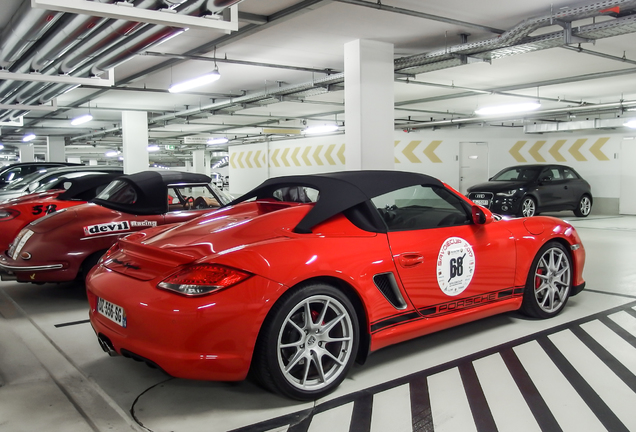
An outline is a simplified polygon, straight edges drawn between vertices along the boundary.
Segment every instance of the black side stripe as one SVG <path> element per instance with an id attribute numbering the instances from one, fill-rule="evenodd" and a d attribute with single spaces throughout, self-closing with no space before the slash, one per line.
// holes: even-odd
<path id="1" fill-rule="evenodd" d="M 562 429 L 543 398 L 512 348 L 504 348 L 500 354 L 511 375 L 527 404 L 537 423 L 543 432 L 562 432 Z"/>
<path id="2" fill-rule="evenodd" d="M 628 429 L 580 374 L 550 340 L 547 336 L 537 337 L 537 341 L 564 376 L 570 383 L 599 420 L 608 431 L 617 432 L 629 432 Z"/>
<path id="3" fill-rule="evenodd" d="M 461 363 L 458 368 L 472 414 L 475 425 L 478 432 L 497 432 L 498 430 L 493 416 L 472 362 Z"/>
<path id="4" fill-rule="evenodd" d="M 409 321 L 420 319 L 422 318 L 420 314 L 414 311 L 414 312 L 407 313 L 399 316 L 395 316 L 390 318 L 379 321 L 371 325 L 371 332 L 375 332 L 381 329 L 384 329 L 398 324 L 402 324 Z"/>

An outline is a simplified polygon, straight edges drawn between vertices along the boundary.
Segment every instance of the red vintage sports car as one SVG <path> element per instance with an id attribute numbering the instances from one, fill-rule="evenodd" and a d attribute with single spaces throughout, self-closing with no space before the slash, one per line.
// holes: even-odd
<path id="1" fill-rule="evenodd" d="M 83 204 L 96 196 L 107 184 L 124 173 L 76 173 L 81 175 L 70 174 L 61 177 L 54 182 L 44 185 L 35 192 L 31 194 L 12 199 L 0 205 L 0 251 L 6 252 L 11 242 L 26 225 L 50 213 L 66 208 Z"/>
<path id="2" fill-rule="evenodd" d="M 340 384 L 354 361 L 363 362 L 368 354 L 383 347 L 487 316 L 519 309 L 533 317 L 548 318 L 560 313 L 569 298 L 585 288 L 582 273 L 586 253 L 574 228 L 567 222 L 546 216 L 505 220 L 476 205 L 441 181 L 425 175 L 391 171 L 357 171 L 270 179 L 221 210 L 180 225 L 157 227 L 127 236 L 112 247 L 88 276 L 87 285 L 91 321 L 103 349 L 112 354 L 118 353 L 159 367 L 172 376 L 193 379 L 230 381 L 245 379 L 250 369 L 264 387 L 294 399 L 309 400 L 324 396 Z"/>
<path id="3" fill-rule="evenodd" d="M 229 202 L 232 198 L 212 185 L 210 177 L 202 174 L 167 171 L 146 171 L 119 177 L 113 181 L 96 197 L 91 202 L 74 207 L 59 210 L 33 222 L 23 229 L 12 242 L 7 252 L 0 256 L 0 275 L 3 280 L 13 280 L 38 283 L 71 281 L 79 277 L 83 278 L 99 259 L 120 237 L 142 229 L 191 220 Z"/>

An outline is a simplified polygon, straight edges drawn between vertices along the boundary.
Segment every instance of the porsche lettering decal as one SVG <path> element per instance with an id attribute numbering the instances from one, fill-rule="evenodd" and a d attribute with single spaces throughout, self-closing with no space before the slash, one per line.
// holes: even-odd
<path id="1" fill-rule="evenodd" d="M 475 258 L 473 250 L 469 243 L 464 239 L 457 237 L 449 237 L 442 245 L 439 252 L 437 262 L 437 277 L 440 288 L 447 296 L 456 296 L 463 292 L 469 285 L 473 277 L 475 269 Z"/>
<path id="2" fill-rule="evenodd" d="M 117 222 L 98 224 L 87 226 L 83 228 L 86 236 L 90 236 L 100 234 L 115 232 L 126 231 L 130 231 L 130 223 L 127 221 L 120 221 L 122 222 Z"/>

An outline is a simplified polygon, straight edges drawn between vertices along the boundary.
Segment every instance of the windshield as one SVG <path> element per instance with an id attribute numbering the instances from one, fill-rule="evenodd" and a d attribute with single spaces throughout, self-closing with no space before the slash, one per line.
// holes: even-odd
<path id="1" fill-rule="evenodd" d="M 540 168 L 536 167 L 516 167 L 504 170 L 494 176 L 491 180 L 494 181 L 527 181 L 536 179 L 539 173 Z"/>

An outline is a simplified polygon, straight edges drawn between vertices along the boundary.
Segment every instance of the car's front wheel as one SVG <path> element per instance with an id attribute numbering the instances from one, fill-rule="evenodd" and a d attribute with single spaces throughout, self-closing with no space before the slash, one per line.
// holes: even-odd
<path id="1" fill-rule="evenodd" d="M 586 217 L 590 214 L 592 206 L 592 202 L 591 198 L 587 195 L 585 195 L 581 197 L 581 198 L 576 209 L 574 211 L 575 216 L 580 217 Z"/>
<path id="2" fill-rule="evenodd" d="M 523 217 L 530 217 L 538 214 L 537 209 L 536 201 L 531 196 L 525 196 L 522 201 L 518 212 L 518 216 Z"/>
<path id="3" fill-rule="evenodd" d="M 550 318 L 558 314 L 564 307 L 570 295 L 572 286 L 572 261 L 568 250 L 559 242 L 552 241 L 545 244 L 539 251 L 533 261 L 526 283 L 521 311 L 530 316 L 538 318 Z"/>
<path id="4" fill-rule="evenodd" d="M 355 310 L 349 299 L 339 290 L 327 284 L 312 284 L 286 294 L 272 309 L 259 337 L 253 362 L 253 369 L 258 380 L 269 390 L 297 400 L 314 400 L 324 396 L 334 390 L 345 378 L 355 359 L 359 338 L 359 328 Z"/>

